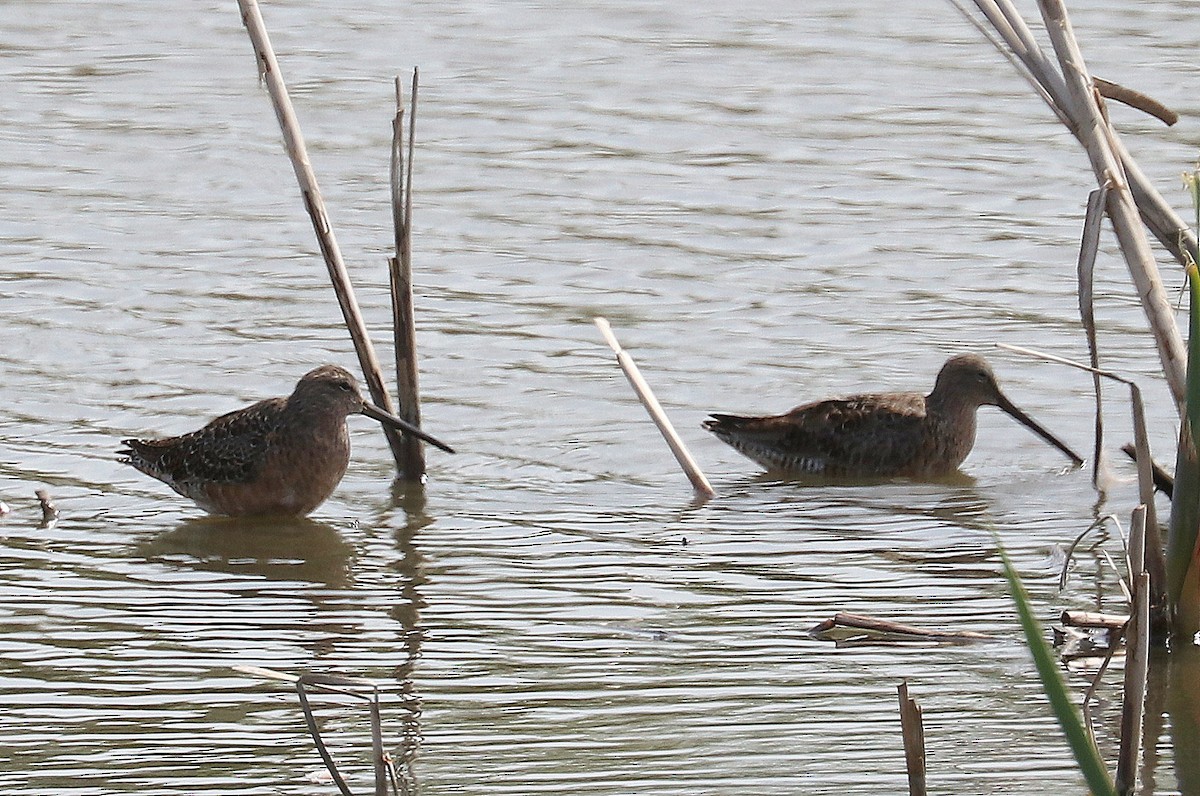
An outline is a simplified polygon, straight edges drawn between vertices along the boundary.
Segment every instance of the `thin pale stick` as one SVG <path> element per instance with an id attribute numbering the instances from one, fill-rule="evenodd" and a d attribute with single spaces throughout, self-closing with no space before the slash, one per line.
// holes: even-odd
<path id="1" fill-rule="evenodd" d="M 660 405 L 649 385 L 641 375 L 637 366 L 632 359 L 622 348 L 606 319 L 598 317 L 593 319 L 607 343 L 617 356 L 617 361 L 641 402 L 660 431 L 681 467 L 698 494 L 706 498 L 712 497 L 715 493 L 710 484 L 697 465 Z"/>
<path id="2" fill-rule="evenodd" d="M 1064 610 L 1060 616 L 1060 622 L 1065 626 L 1091 628 L 1102 628 L 1111 630 L 1122 629 L 1128 623 L 1128 616 L 1105 613 L 1084 611 Z"/>

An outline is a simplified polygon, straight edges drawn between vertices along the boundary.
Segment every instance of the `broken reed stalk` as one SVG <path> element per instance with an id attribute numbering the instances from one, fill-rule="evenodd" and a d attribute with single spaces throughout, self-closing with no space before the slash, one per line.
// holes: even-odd
<path id="1" fill-rule="evenodd" d="M 1168 126 L 1172 126 L 1179 121 L 1179 115 L 1161 103 L 1142 93 L 1096 76 L 1092 74 L 1092 82 L 1096 89 L 1103 97 L 1120 102 L 1158 119 Z"/>
<path id="2" fill-rule="evenodd" d="M 1129 623 L 1126 629 L 1126 651 L 1118 760 L 1115 784 L 1119 794 L 1132 793 L 1136 785 L 1137 773 L 1137 761 L 1141 751 L 1143 720 L 1149 661 L 1150 631 L 1150 574 L 1144 571 L 1146 516 L 1145 506 L 1138 505 L 1133 513 L 1128 555 L 1130 580 L 1133 595 Z"/>
<path id="3" fill-rule="evenodd" d="M 641 375 L 637 366 L 632 359 L 621 347 L 607 320 L 597 316 L 593 321 L 617 357 L 617 361 L 641 402 L 658 428 L 697 494 L 704 498 L 711 498 L 716 494 L 692 457 L 660 405 L 649 385 Z"/>
<path id="4" fill-rule="evenodd" d="M 1002 51 L 1085 148 L 1099 184 L 1111 186 L 1106 207 L 1155 340 L 1163 370 L 1178 409 L 1182 413 L 1184 391 L 1184 350 L 1169 301 L 1145 237 L 1144 221 L 1156 237 L 1183 264 L 1186 252 L 1196 253 L 1196 238 L 1135 163 L 1108 122 L 1099 94 L 1086 68 L 1060 0 L 1039 0 L 1043 18 L 1052 40 L 1061 73 L 1037 43 L 1025 21 L 1010 0 L 974 0 L 995 33 L 991 33 L 957 0 L 950 1 L 999 48 L 1001 39 L 1008 49 Z"/>
<path id="5" fill-rule="evenodd" d="M 909 790 L 910 796 L 926 796 L 926 761 L 922 709 L 915 699 L 909 695 L 907 681 L 902 681 L 897 687 Z"/>
<path id="6" fill-rule="evenodd" d="M 242 18 L 253 45 L 262 78 L 265 82 L 282 132 L 286 151 L 293 166 L 305 207 L 311 219 L 318 243 L 373 402 L 390 413 L 394 410 L 339 248 L 334 235 L 307 152 L 304 139 L 256 0 L 238 0 Z M 384 430 L 398 467 L 402 464 L 402 434 L 385 426 Z"/>
<path id="7" fill-rule="evenodd" d="M 1094 272 L 1104 208 L 1108 191 L 1106 185 L 1090 192 L 1081 243 L 1077 269 L 1078 301 L 1088 347 L 1091 367 L 1100 368 L 1094 307 Z M 1093 486 L 1099 489 L 1103 449 L 1103 424 L 1101 375 L 1092 373 L 1095 406 L 1093 468 Z"/>
<path id="8" fill-rule="evenodd" d="M 419 373 L 417 363 L 415 317 L 413 303 L 411 248 L 412 168 L 418 77 L 418 71 L 414 67 L 409 105 L 409 128 L 407 162 L 404 151 L 404 108 L 400 77 L 395 78 L 396 110 L 392 125 L 393 130 L 390 165 L 391 200 L 397 256 L 389 258 L 389 279 L 392 305 L 397 383 L 398 417 L 420 428 Z M 406 435 L 402 441 L 399 465 L 401 477 L 409 481 L 424 481 L 426 467 L 423 444 L 418 438 Z"/>

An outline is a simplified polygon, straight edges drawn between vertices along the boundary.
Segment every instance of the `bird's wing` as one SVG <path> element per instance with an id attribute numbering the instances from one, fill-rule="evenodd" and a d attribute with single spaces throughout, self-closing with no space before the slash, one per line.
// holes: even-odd
<path id="1" fill-rule="evenodd" d="M 784 443 L 795 450 L 809 450 L 815 455 L 824 455 L 830 468 L 852 470 L 857 473 L 891 473 L 906 468 L 924 439 L 924 398 L 917 394 L 888 394 L 884 395 L 865 395 L 844 399 L 827 400 L 796 408 L 783 416 L 789 420 L 784 427 Z"/>
<path id="2" fill-rule="evenodd" d="M 284 399 L 272 398 L 216 418 L 200 430 L 181 436 L 158 440 L 126 440 L 129 462 L 144 472 L 170 482 L 244 483 L 254 479 L 263 459 L 263 453 L 277 429 Z"/>
<path id="3" fill-rule="evenodd" d="M 913 394 L 862 395 L 844 399 L 825 400 L 799 406 L 781 415 L 761 417 L 743 417 L 717 414 L 704 426 L 719 437 L 745 454 L 771 468 L 794 471 L 866 474 L 892 474 L 907 468 L 923 439 L 924 396 Z"/>

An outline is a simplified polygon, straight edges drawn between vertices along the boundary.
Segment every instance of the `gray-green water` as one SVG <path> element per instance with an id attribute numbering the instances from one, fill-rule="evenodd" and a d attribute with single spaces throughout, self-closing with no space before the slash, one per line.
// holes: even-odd
<path id="1" fill-rule="evenodd" d="M 1096 554 L 1084 555 L 1066 592 L 1055 593 L 1061 546 L 1103 512 L 1128 513 L 1134 491 L 1124 482 L 1099 506 L 1086 472 L 1063 473 L 1060 454 L 990 409 L 962 483 L 823 488 L 773 481 L 697 427 L 706 411 L 781 410 L 807 399 L 871 389 L 926 389 L 946 356 L 968 348 L 990 355 L 1012 399 L 1077 448 L 1090 449 L 1089 379 L 991 349 L 998 340 L 1084 357 L 1074 286 L 1075 253 L 1091 175 L 1081 151 L 1001 59 L 946 4 L 849 3 L 266 3 L 263 9 L 367 317 L 388 360 L 386 261 L 391 239 L 387 161 L 394 76 L 421 65 L 415 256 L 425 426 L 462 453 L 432 453 L 425 495 L 392 490 L 390 455 L 369 421 L 352 420 L 355 454 L 344 484 L 309 524 L 283 531 L 209 525 L 172 492 L 114 461 L 122 436 L 180 433 L 257 398 L 284 393 L 315 363 L 354 361 L 233 1 L 218 3 L 0 3 L 0 495 L 15 511 L 0 523 L 0 784 L 6 794 L 330 793 L 292 693 L 230 670 L 235 663 L 366 676 L 384 684 L 388 742 L 426 794 L 867 794 L 905 789 L 894 685 L 905 677 L 925 708 L 931 782 L 940 794 L 1083 792 L 1022 648 L 989 530 L 1004 538 L 1046 618 L 1064 607 L 1096 607 Z M 1175 130 L 1119 107 L 1113 112 L 1145 170 L 1182 205 L 1177 175 L 1195 160 L 1198 70 L 1189 2 L 1073 3 L 1080 38 L 1096 73 L 1151 92 L 1185 117 Z M 1168 450 L 1174 422 L 1123 266 L 1108 248 L 1099 267 L 1099 310 L 1107 365 L 1142 377 L 1159 451 Z M 699 506 L 590 323 L 596 314 L 609 316 L 720 493 Z M 804 632 L 839 609 L 999 637 L 979 646 L 835 647 Z M 343 742 L 367 737 L 364 712 L 328 712 L 325 729 Z M 34 488 L 49 487 L 64 515 L 56 527 L 39 530 Z M 1110 449 L 1128 439 L 1125 396 L 1112 392 Z M 1177 793 L 1171 751 L 1164 741 L 1154 792 Z M 1111 755 L 1114 708 L 1100 705 L 1101 744 Z M 370 788 L 362 753 L 351 767 L 357 791 Z"/>

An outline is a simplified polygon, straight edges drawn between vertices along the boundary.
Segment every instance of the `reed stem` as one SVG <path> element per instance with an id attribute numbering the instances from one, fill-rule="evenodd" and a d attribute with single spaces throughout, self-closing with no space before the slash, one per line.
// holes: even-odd
<path id="1" fill-rule="evenodd" d="M 1144 711 L 1149 659 L 1150 633 L 1150 574 L 1144 571 L 1146 514 L 1144 505 L 1134 509 L 1129 545 L 1130 579 L 1133 594 L 1129 622 L 1125 632 L 1126 648 L 1118 761 L 1115 785 L 1119 794 L 1129 794 L 1135 790 L 1137 775 L 1137 760 L 1141 749 Z"/>
<path id="2" fill-rule="evenodd" d="M 910 796 L 926 796 L 926 763 L 923 721 L 923 712 L 916 700 L 909 695 L 907 681 L 902 681 L 898 686 L 898 693 L 902 731 Z"/>
<path id="3" fill-rule="evenodd" d="M 660 431 L 697 494 L 704 498 L 711 498 L 716 494 L 697 465 L 660 405 L 649 385 L 641 375 L 640 371 L 632 359 L 621 347 L 606 319 L 597 317 L 594 321 L 604 338 L 617 356 L 617 360 L 639 399 Z"/>
<path id="4" fill-rule="evenodd" d="M 256 0 L 238 0 L 243 22 L 252 42 L 262 78 L 266 84 L 283 136 L 285 147 L 297 178 L 305 208 L 309 215 L 347 327 L 355 348 L 372 401 L 386 411 L 393 412 L 392 402 L 384 383 L 381 371 L 323 201 L 315 175 L 310 163 L 304 139 Z M 397 467 L 402 466 L 403 436 L 397 431 L 384 427 Z"/>
<path id="5" fill-rule="evenodd" d="M 390 168 L 392 209 L 397 255 L 389 259 L 389 277 L 393 315 L 394 341 L 397 378 L 398 417 L 420 428 L 419 372 L 416 351 L 416 334 L 413 298 L 411 244 L 412 168 L 418 74 L 414 67 L 409 106 L 409 129 L 407 161 L 404 150 L 404 110 L 400 78 L 396 77 L 396 113 L 394 118 Z M 407 481 L 424 481 L 426 470 L 424 447 L 419 439 L 405 436 L 401 448 L 400 475 Z"/>

